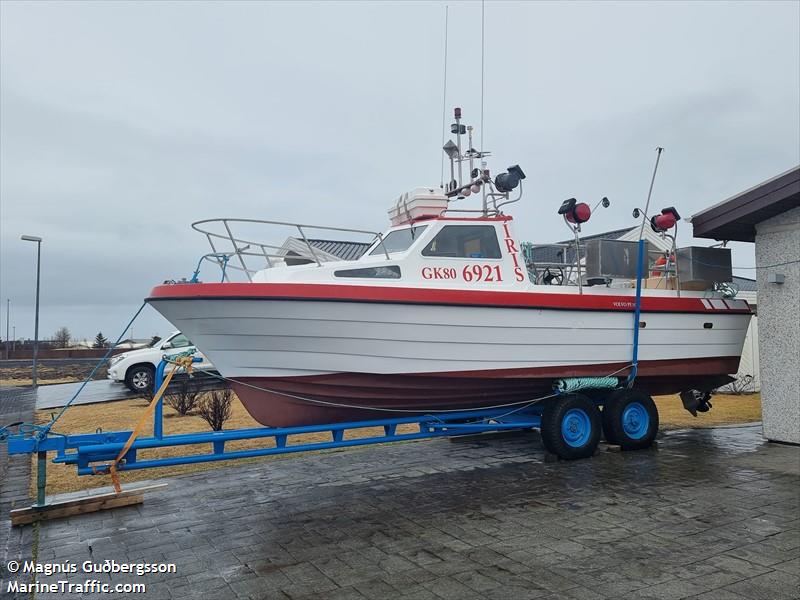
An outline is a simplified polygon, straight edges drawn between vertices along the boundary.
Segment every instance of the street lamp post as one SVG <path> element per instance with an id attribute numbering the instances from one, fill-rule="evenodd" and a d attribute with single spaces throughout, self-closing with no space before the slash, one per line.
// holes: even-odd
<path id="1" fill-rule="evenodd" d="M 10 299 L 7 298 L 6 323 L 6 341 L 5 345 L 6 347 L 5 358 L 9 360 L 10 354 L 10 342 L 9 333 L 10 311 Z"/>
<path id="2" fill-rule="evenodd" d="M 33 354 L 32 381 L 32 385 L 35 389 L 37 386 L 38 348 L 39 307 L 40 283 L 41 259 L 41 246 L 42 238 L 37 236 L 22 235 L 20 240 L 35 242 L 37 243 L 37 271 L 36 286 L 35 309 L 35 324 Z"/>

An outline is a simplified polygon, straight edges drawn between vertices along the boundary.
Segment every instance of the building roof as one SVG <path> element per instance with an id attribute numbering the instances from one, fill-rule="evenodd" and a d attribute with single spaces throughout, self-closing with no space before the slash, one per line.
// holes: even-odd
<path id="1" fill-rule="evenodd" d="M 323 251 L 333 255 L 343 260 L 355 260 L 362 256 L 367 249 L 371 246 L 371 243 L 362 242 L 344 241 L 325 240 L 317 239 L 308 239 L 309 244 Z"/>
<path id="2" fill-rule="evenodd" d="M 751 242 L 755 241 L 755 228 L 756 224 L 796 207 L 800 206 L 800 165 L 723 201 L 693 216 L 691 221 L 694 237 L 721 240 L 729 240 Z"/>
<path id="3" fill-rule="evenodd" d="M 342 260 L 357 260 L 370 247 L 372 243 L 362 242 L 315 239 L 308 238 L 308 244 L 301 238 L 287 237 L 278 253 L 287 257 L 299 257 L 294 264 L 301 264 L 305 262 L 313 262 L 315 258 L 324 262 Z M 309 245 L 314 249 L 313 257 Z"/>
<path id="4" fill-rule="evenodd" d="M 734 275 L 733 278 L 733 283 L 740 292 L 757 292 L 757 281 L 753 279 L 741 277 Z"/>

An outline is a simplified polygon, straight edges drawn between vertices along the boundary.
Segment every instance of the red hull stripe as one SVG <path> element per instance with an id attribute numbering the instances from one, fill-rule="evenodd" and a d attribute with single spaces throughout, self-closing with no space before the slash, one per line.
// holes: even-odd
<path id="1" fill-rule="evenodd" d="M 156 286 L 152 291 L 148 300 L 182 299 L 228 299 L 309 300 L 397 303 L 428 304 L 546 309 L 633 312 L 635 300 L 629 296 L 502 291 L 361 286 L 330 284 L 260 283 L 198 283 L 194 284 L 172 284 Z M 700 298 L 678 297 L 653 297 L 643 296 L 641 311 L 646 312 L 749 314 L 751 310 L 745 302 L 742 308 L 730 308 L 723 302 L 719 302 L 720 308 L 712 308 Z"/>

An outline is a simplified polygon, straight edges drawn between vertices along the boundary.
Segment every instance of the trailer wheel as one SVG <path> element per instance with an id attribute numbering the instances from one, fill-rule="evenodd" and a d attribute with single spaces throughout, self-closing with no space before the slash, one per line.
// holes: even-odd
<path id="1" fill-rule="evenodd" d="M 632 389 L 620 389 L 613 391 L 604 404 L 602 414 L 603 429 L 606 440 L 610 443 L 619 445 L 624 449 L 632 450 L 650 447 L 657 434 L 659 426 L 659 417 L 657 408 L 651 397 L 640 390 Z"/>
<path id="2" fill-rule="evenodd" d="M 593 455 L 599 442 L 601 426 L 601 421 L 598 409 L 590 399 L 580 394 L 570 394 L 559 398 L 548 404 L 544 409 L 541 420 L 541 434 L 543 442 L 547 450 L 563 459 L 571 460 L 589 457 Z"/>

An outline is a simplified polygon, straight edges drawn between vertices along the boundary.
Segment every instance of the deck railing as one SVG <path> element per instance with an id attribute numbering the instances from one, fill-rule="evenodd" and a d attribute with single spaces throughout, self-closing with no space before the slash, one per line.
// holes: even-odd
<path id="1" fill-rule="evenodd" d="M 224 280 L 230 281 L 228 269 L 233 269 L 245 275 L 250 282 L 254 274 L 266 268 L 270 268 L 288 259 L 293 261 L 315 263 L 319 266 L 334 259 L 329 254 L 314 246 L 313 242 L 318 240 L 311 236 L 311 232 L 333 232 L 336 237 L 343 233 L 369 236 L 369 246 L 378 241 L 388 259 L 389 255 L 383 243 L 383 233 L 365 230 L 265 220 L 232 218 L 203 219 L 192 224 L 192 228 L 206 236 L 212 251 L 201 259 L 201 263 L 207 261 L 219 266 Z M 286 234 L 283 242 L 279 244 L 265 241 L 249 234 L 234 233 L 234 229 L 246 228 L 252 230 L 265 229 L 269 227 L 289 229 L 292 235 Z M 330 240 L 334 241 L 353 241 L 351 240 Z M 336 256 L 336 260 L 346 260 Z"/>

